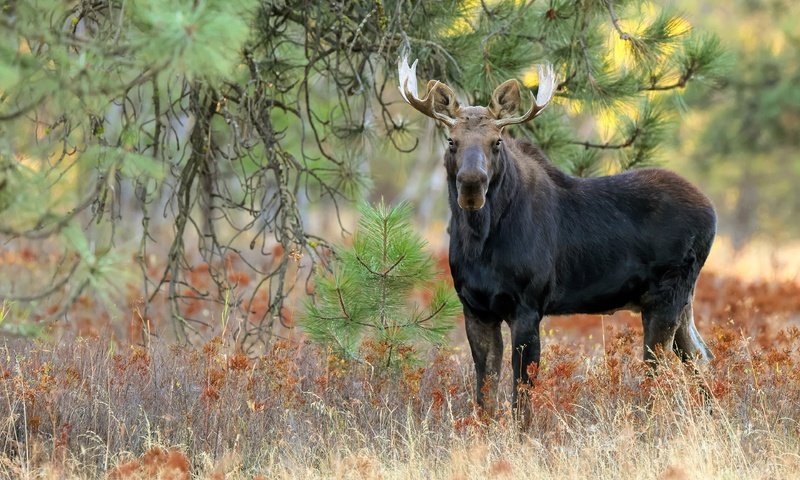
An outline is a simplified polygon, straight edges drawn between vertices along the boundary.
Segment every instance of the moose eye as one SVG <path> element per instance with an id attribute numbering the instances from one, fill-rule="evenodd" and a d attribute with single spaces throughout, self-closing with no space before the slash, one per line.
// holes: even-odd
<path id="1" fill-rule="evenodd" d="M 502 143 L 502 139 L 497 139 L 495 143 L 494 144 L 494 149 L 495 151 L 499 150 L 500 147 Z"/>
<path id="2" fill-rule="evenodd" d="M 455 143 L 453 139 L 449 138 L 447 139 L 450 150 L 453 151 L 455 150 Z"/>

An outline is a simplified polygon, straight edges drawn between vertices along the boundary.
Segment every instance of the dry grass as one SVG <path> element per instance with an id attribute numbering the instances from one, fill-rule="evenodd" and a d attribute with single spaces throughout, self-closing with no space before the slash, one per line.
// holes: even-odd
<path id="1" fill-rule="evenodd" d="M 324 355 L 308 345 L 279 341 L 267 354 L 253 359 L 230 350 L 219 337 L 199 349 L 183 349 L 154 342 L 146 347 L 130 346 L 116 352 L 107 339 L 65 338 L 57 344 L 10 343 L 4 346 L 0 386 L 1 439 L 0 476 L 7 478 L 155 478 L 299 478 L 477 478 L 530 475 L 540 478 L 792 478 L 800 473 L 800 372 L 797 353 L 800 342 L 800 329 L 779 330 L 767 348 L 730 329 L 716 328 L 711 344 L 718 357 L 702 378 L 714 395 L 709 409 L 704 403 L 695 377 L 678 365 L 665 365 L 659 377 L 647 378 L 639 361 L 640 337 L 634 330 L 608 330 L 603 354 L 589 356 L 550 341 L 531 399 L 535 413 L 532 429 L 520 433 L 511 420 L 506 396 L 504 412 L 496 420 L 475 417 L 471 401 L 471 364 L 463 354 L 440 351 L 425 365 L 388 373 L 364 363 L 346 362 Z"/>
<path id="2" fill-rule="evenodd" d="M 786 276 L 748 281 L 725 273 L 704 273 L 697 294 L 696 313 L 699 326 L 717 358 L 697 377 L 675 363 L 662 366 L 660 375 L 648 378 L 641 361 L 641 330 L 639 317 L 622 314 L 604 318 L 578 316 L 545 320 L 545 349 L 536 387 L 531 392 L 534 416 L 530 429 L 520 432 L 510 417 L 508 358 L 505 363 L 500 416 L 490 419 L 474 414 L 472 365 L 463 338 L 454 339 L 453 348 L 430 353 L 424 363 L 389 372 L 373 367 L 369 361 L 377 346 L 365 345 L 365 362 L 344 362 L 296 338 L 278 341 L 259 357 L 239 353 L 231 327 L 198 348 L 178 347 L 157 339 L 139 346 L 136 292 L 130 293 L 130 328 L 112 324 L 90 297 L 78 299 L 70 318 L 85 319 L 72 329 L 57 330 L 47 341 L 6 340 L 0 350 L 0 478 L 354 478 L 696 478 L 794 478 L 800 476 L 800 284 Z M 714 397 L 706 404 L 698 384 L 705 384 Z M 229 322 L 247 321 L 245 315 L 232 311 Z"/>

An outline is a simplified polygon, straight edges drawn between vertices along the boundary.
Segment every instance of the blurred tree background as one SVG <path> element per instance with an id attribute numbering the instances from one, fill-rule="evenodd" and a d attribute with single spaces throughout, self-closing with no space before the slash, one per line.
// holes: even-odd
<path id="1" fill-rule="evenodd" d="M 698 27 L 717 32 L 732 56 L 735 65 L 719 89 L 690 91 L 686 98 L 689 105 L 674 144 L 677 156 L 683 160 L 673 165 L 691 171 L 714 199 L 720 218 L 720 232 L 731 237 L 735 249 L 739 249 L 755 237 L 783 243 L 800 235 L 800 195 L 796 192 L 800 178 L 800 23 L 800 3 L 789 0 L 736 0 L 703 2 L 683 1 L 678 4 Z"/>
<path id="2" fill-rule="evenodd" d="M 181 340 L 231 327 L 214 321 L 219 310 L 237 313 L 237 339 L 248 346 L 267 341 L 281 324 L 291 325 L 291 311 L 283 303 L 309 292 L 314 268 L 326 268 L 331 240 L 352 224 L 351 201 L 363 197 L 413 201 L 422 226 L 447 217 L 439 136 L 433 124 L 404 105 L 396 91 L 396 64 L 401 54 L 420 59 L 419 78 L 447 81 L 468 103 L 485 104 L 494 87 L 510 77 L 536 89 L 535 63 L 553 63 L 561 80 L 554 105 L 534 122 L 511 132 L 533 137 L 559 166 L 576 175 L 595 175 L 659 163 L 692 174 L 711 187 L 723 214 L 722 230 L 746 239 L 756 231 L 782 236 L 791 231 L 780 224 L 798 209 L 790 175 L 800 175 L 796 154 L 798 101 L 796 7 L 790 1 L 725 1 L 654 3 L 634 0 L 462 1 L 389 0 L 317 1 L 283 0 L 80 1 L 32 0 L 4 2 L 0 46 L 0 235 L 7 252 L 28 252 L 37 262 L 34 270 L 3 260 L 0 295 L 40 320 L 67 318 L 75 302 L 103 301 L 103 314 L 126 319 L 145 334 L 169 324 Z"/>

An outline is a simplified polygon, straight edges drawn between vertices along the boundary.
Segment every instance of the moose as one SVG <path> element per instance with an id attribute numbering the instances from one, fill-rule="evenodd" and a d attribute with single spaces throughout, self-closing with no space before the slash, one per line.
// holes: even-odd
<path id="1" fill-rule="evenodd" d="M 608 313 L 624 309 L 641 313 L 644 331 L 644 360 L 654 367 L 663 354 L 672 350 L 690 366 L 713 358 L 694 325 L 692 303 L 695 284 L 715 237 L 716 215 L 710 200 L 689 182 L 671 171 L 657 168 L 642 168 L 607 176 L 584 178 L 567 175 L 552 164 L 540 148 L 526 139 L 513 139 L 504 128 L 532 120 L 549 104 L 557 87 L 553 66 L 539 67 L 539 88 L 526 113 L 515 117 L 521 102 L 520 84 L 512 78 L 495 88 L 488 107 L 460 105 L 451 87 L 431 79 L 423 96 L 418 96 L 416 66 L 403 57 L 399 64 L 400 91 L 404 100 L 418 111 L 442 123 L 449 132 L 444 158 L 451 214 L 449 260 L 454 286 L 463 307 L 465 325 L 476 373 L 476 399 L 479 407 L 492 412 L 504 350 L 500 323 L 507 322 L 511 330 L 513 382 L 512 406 L 525 417 L 531 415 L 517 390 L 532 381 L 528 366 L 540 364 L 540 323 L 544 315 Z"/>

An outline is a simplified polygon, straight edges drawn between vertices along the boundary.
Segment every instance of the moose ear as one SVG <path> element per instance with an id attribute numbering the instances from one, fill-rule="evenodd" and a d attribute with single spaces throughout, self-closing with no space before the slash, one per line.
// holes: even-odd
<path id="1" fill-rule="evenodd" d="M 514 79 L 510 79 L 503 83 L 494 90 L 490 104 L 488 108 L 491 113 L 498 119 L 514 115 L 519 107 L 521 98 L 519 83 Z"/>
<path id="2" fill-rule="evenodd" d="M 444 114 L 454 119 L 458 117 L 459 105 L 454 93 L 450 87 L 443 83 L 434 80 L 428 81 L 427 89 L 429 94 L 433 96 L 433 110 L 441 114 Z"/>

